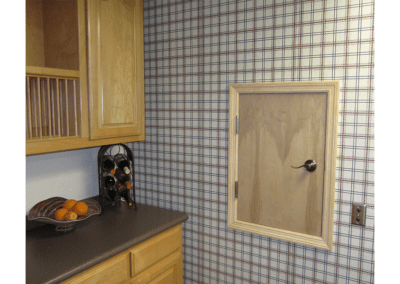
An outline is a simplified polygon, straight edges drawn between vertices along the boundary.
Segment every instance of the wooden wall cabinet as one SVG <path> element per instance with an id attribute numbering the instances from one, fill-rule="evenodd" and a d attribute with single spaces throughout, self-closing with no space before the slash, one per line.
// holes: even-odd
<path id="1" fill-rule="evenodd" d="M 30 155 L 92 147 L 110 144 L 131 142 L 144 140 L 144 62 L 143 39 L 143 7 L 142 0 L 100 0 L 26 0 L 26 155 Z"/>
<path id="2" fill-rule="evenodd" d="M 156 284 L 180 284 L 183 282 L 182 265 L 182 223 L 176 226 L 147 240 L 142 243 L 127 250 L 101 263 L 62 282 L 62 284 L 71 284 L 69 283 L 80 284 L 88 283 L 95 284 L 120 284 L 124 283 L 128 284 L 143 284 L 147 283 Z"/>

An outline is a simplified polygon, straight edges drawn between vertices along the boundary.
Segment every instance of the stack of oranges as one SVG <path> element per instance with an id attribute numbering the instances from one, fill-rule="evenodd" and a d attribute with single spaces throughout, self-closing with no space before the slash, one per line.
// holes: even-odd
<path id="1" fill-rule="evenodd" d="M 75 199 L 69 199 L 64 202 L 63 207 L 63 208 L 58 209 L 55 213 L 55 219 L 61 221 L 68 221 L 75 220 L 79 217 L 77 216 L 82 216 L 86 214 L 88 210 L 88 206 L 84 202 L 73 200 Z"/>

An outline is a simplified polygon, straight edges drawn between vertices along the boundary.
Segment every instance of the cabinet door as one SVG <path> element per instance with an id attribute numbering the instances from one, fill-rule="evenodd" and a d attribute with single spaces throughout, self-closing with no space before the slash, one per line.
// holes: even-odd
<path id="1" fill-rule="evenodd" d="M 329 250 L 332 250 L 333 238 L 336 155 L 337 145 L 337 125 L 339 94 L 339 81 L 319 81 L 317 82 L 287 82 L 236 84 L 230 84 L 230 139 L 229 152 L 228 227 L 249 232 Z"/>
<path id="2" fill-rule="evenodd" d="M 132 136 L 143 134 L 144 130 L 144 72 L 143 29 L 143 7 L 142 0 L 87 0 L 88 34 L 89 97 L 90 103 L 89 113 L 90 129 L 90 139 L 95 139 Z"/>

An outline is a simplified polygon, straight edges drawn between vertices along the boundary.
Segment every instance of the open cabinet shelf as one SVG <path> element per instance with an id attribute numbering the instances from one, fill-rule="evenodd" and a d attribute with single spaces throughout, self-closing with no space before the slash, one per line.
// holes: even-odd
<path id="1" fill-rule="evenodd" d="M 78 8 L 77 0 L 65 0 L 61 1 L 47 0 L 26 0 L 26 65 L 29 66 L 54 68 L 80 71 L 79 52 L 79 31 Z"/>
<path id="2" fill-rule="evenodd" d="M 81 76 L 79 46 L 79 31 L 78 0 L 70 0 L 56 1 L 52 0 L 26 0 L 26 121 L 26 143 L 59 139 L 78 139 L 82 134 L 82 97 L 80 87 Z"/>

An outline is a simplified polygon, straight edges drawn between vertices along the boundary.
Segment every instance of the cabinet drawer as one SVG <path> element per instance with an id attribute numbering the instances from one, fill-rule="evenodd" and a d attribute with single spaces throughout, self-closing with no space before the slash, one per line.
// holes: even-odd
<path id="1" fill-rule="evenodd" d="M 77 284 L 118 284 L 127 283 L 129 276 L 129 259 L 126 253 L 121 255 L 116 256 L 93 267 L 61 283 L 64 284 L 68 284 L 72 283 Z"/>
<path id="2" fill-rule="evenodd" d="M 183 281 L 182 276 L 182 251 L 183 250 L 179 249 L 167 257 L 133 278 L 131 280 L 130 284 L 182 284 Z"/>
<path id="3" fill-rule="evenodd" d="M 148 240 L 134 248 L 130 250 L 131 268 L 131 278 L 158 262 L 171 254 L 182 246 L 182 227 L 183 226 L 179 225 L 170 229 L 159 235 Z"/>
<path id="4" fill-rule="evenodd" d="M 176 273 L 175 266 L 172 266 L 166 271 L 150 282 L 148 283 L 151 284 L 170 284 L 176 282 Z"/>

